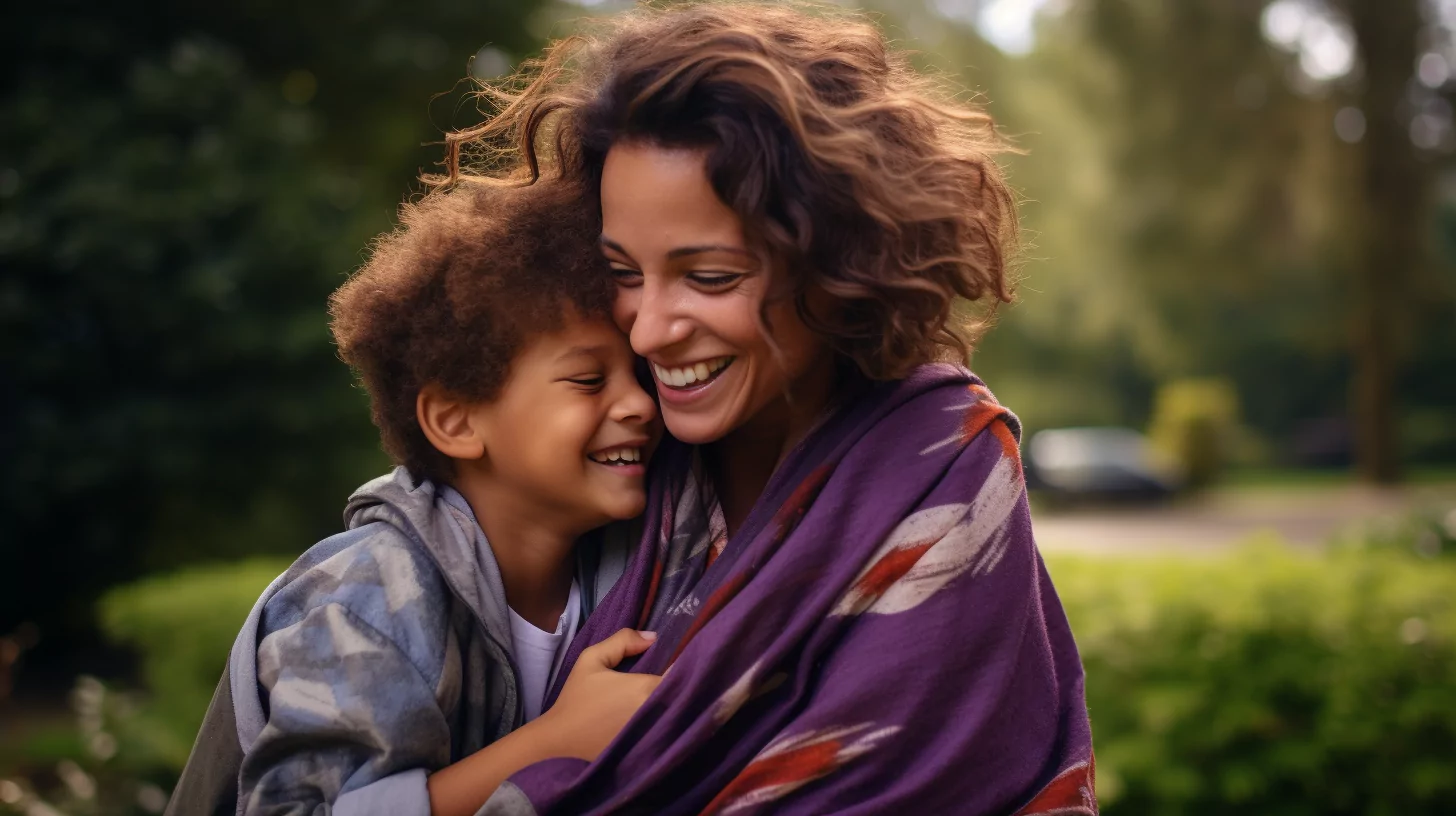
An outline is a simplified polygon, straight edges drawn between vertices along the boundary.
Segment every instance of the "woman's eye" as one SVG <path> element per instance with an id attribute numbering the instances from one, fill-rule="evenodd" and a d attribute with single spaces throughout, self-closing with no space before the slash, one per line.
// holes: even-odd
<path id="1" fill-rule="evenodd" d="M 641 284 L 642 278 L 642 274 L 640 271 L 626 267 L 613 264 L 610 268 L 611 273 L 616 283 L 621 286 L 636 286 Z"/>
<path id="2" fill-rule="evenodd" d="M 699 271 L 690 273 L 688 277 L 697 285 L 707 288 L 722 288 L 738 281 L 743 275 L 739 273 Z"/>

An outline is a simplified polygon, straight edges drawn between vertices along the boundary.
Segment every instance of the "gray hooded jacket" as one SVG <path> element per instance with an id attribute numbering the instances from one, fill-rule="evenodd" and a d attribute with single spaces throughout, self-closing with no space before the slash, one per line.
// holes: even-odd
<path id="1" fill-rule="evenodd" d="M 356 490 L 345 511 L 346 531 L 312 547 L 264 591 L 235 642 L 224 677 L 167 811 L 171 813 L 429 816 L 426 775 L 475 752 L 523 724 L 505 594 L 497 563 L 468 503 L 453 489 L 413 478 L 400 468 Z M 585 617 L 622 574 L 632 539 L 623 524 L 587 537 L 578 547 L 577 575 Z"/>

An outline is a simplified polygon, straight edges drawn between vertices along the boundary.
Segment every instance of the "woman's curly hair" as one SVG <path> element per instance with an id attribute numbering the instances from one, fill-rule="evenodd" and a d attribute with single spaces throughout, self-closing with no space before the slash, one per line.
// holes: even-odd
<path id="1" fill-rule="evenodd" d="M 941 92 L 861 16 L 825 6 L 732 1 L 647 7 L 599 22 L 599 29 L 556 42 L 514 77 L 480 92 L 489 116 L 483 125 L 449 135 L 446 173 L 430 180 L 441 185 L 483 178 L 506 167 L 537 179 L 549 168 L 597 192 L 606 152 L 619 141 L 704 150 L 712 188 L 740 217 L 749 243 L 775 272 L 773 298 L 792 297 L 802 319 L 874 379 L 898 379 L 922 362 L 967 354 L 982 323 L 956 308 L 957 299 L 983 303 L 983 316 L 1012 297 L 1008 265 L 1017 240 L 1015 199 L 993 157 L 1005 147 L 988 115 Z M 815 288 L 834 296 L 838 305 L 828 314 L 811 313 L 806 295 Z"/>
<path id="2" fill-rule="evenodd" d="M 453 462 L 431 445 L 418 424 L 415 404 L 422 387 L 432 383 L 463 399 L 480 402 L 496 398 L 508 377 L 513 359 L 534 334 L 561 329 L 570 310 L 580 317 L 609 320 L 613 288 L 607 266 L 596 245 L 601 225 L 594 208 L 583 205 L 583 190 L 562 182 L 548 181 L 530 185 L 484 184 L 434 192 L 401 208 L 399 228 L 377 240 L 367 261 L 330 299 L 331 327 L 341 358 L 355 370 L 369 394 L 373 418 L 387 452 L 415 476 L 446 482 L 453 474 Z"/>

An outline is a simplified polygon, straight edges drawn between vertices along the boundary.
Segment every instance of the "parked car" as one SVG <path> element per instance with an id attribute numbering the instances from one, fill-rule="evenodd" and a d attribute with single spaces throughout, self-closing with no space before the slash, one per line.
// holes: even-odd
<path id="1" fill-rule="evenodd" d="M 1115 427 L 1045 429 L 1033 435 L 1027 445 L 1024 458 L 1027 481 L 1030 489 L 1050 498 L 1067 501 L 1156 501 L 1168 498 L 1180 489 L 1182 480 L 1175 466 L 1157 453 L 1144 435 L 1133 429 Z"/>

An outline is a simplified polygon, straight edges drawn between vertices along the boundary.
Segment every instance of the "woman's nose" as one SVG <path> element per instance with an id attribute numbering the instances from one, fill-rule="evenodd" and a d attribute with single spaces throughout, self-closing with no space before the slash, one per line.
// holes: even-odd
<path id="1" fill-rule="evenodd" d="M 657 353 L 687 339 L 691 333 L 691 323 L 676 307 L 674 295 L 664 287 L 655 286 L 649 281 L 640 289 L 636 312 L 629 334 L 632 347 L 640 355 L 647 356 Z"/>

